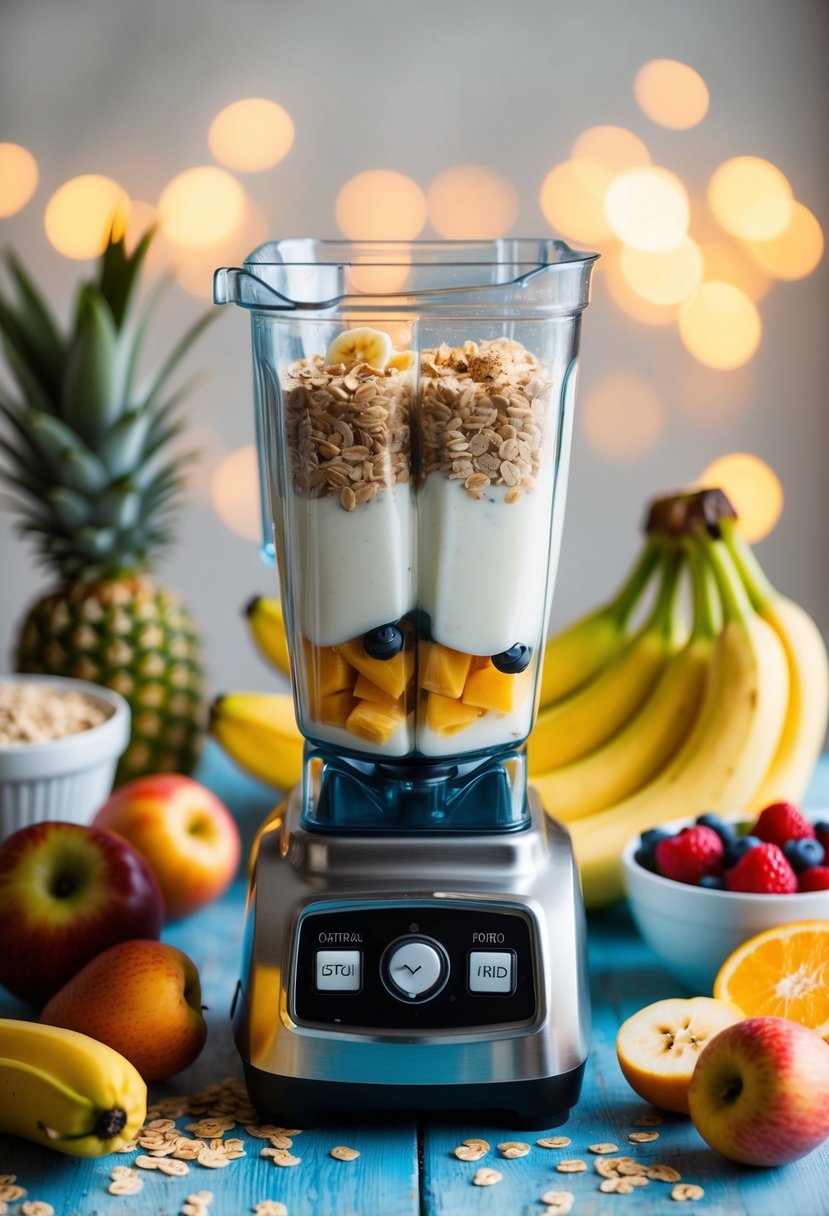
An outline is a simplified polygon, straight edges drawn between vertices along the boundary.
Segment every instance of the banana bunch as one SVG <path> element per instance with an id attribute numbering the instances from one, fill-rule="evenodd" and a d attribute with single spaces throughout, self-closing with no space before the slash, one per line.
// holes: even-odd
<path id="1" fill-rule="evenodd" d="M 655 545 L 661 585 L 648 619 L 637 631 L 618 630 L 615 646 L 607 646 L 597 670 L 592 641 L 595 613 L 567 631 L 570 690 L 541 712 L 528 746 L 531 779 L 550 815 L 568 824 L 579 863 L 587 907 L 597 907 L 622 895 L 620 853 L 628 838 L 661 822 L 709 811 L 755 811 L 775 799 L 800 800 L 820 751 L 829 712 L 829 667 L 824 642 L 805 611 L 771 587 L 749 546 L 738 536 L 733 509 L 720 492 L 702 491 L 657 503 L 651 511 L 646 556 Z M 674 571 L 677 564 L 687 571 L 693 608 L 689 631 L 683 636 Z M 579 636 L 584 650 L 582 674 L 578 665 Z"/>
<path id="2" fill-rule="evenodd" d="M 114 1152 L 137 1133 L 146 1116 L 147 1087 L 137 1070 L 121 1054 L 89 1037 L 73 1031 L 18 1020 L 0 1019 L 0 1132 L 15 1134 L 67 1154 L 94 1158 Z"/>

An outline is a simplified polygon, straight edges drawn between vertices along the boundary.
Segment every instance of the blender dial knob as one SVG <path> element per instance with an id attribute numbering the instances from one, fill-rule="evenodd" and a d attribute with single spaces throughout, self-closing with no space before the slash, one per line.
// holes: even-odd
<path id="1" fill-rule="evenodd" d="M 393 658 L 403 649 L 404 639 L 402 630 L 395 623 L 387 623 L 365 634 L 363 640 L 363 647 L 369 657 L 379 660 L 387 660 Z"/>
<path id="2" fill-rule="evenodd" d="M 517 643 L 503 652 L 490 657 L 495 668 L 504 674 L 518 674 L 522 672 L 528 667 L 532 652 L 530 647 L 521 643 Z"/>

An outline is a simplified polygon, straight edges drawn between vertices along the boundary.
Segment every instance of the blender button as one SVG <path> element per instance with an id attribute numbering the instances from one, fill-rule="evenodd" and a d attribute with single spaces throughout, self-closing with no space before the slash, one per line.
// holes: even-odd
<path id="1" fill-rule="evenodd" d="M 511 994 L 514 988 L 514 955 L 512 951 L 474 951 L 469 954 L 468 986 L 470 993 L 489 994 Z"/>
<path id="2" fill-rule="evenodd" d="M 315 987 L 317 991 L 346 992 L 358 992 L 361 987 L 362 954 L 360 950 L 322 950 L 315 953 Z"/>

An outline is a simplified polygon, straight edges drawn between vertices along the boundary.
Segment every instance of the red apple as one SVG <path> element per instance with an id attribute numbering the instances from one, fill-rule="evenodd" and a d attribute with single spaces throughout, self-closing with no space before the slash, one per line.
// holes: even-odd
<path id="1" fill-rule="evenodd" d="M 710 1146 L 730 1160 L 752 1165 L 775 1166 L 795 1161 L 815 1149 L 829 1136 L 829 1045 L 814 1031 L 787 1018 L 757 1017 L 740 1021 L 718 1033 L 701 1052 L 690 1084 L 688 1099 L 691 1118 L 698 1131 Z"/>
<path id="2" fill-rule="evenodd" d="M 157 877 L 163 895 L 167 920 L 174 920 L 187 915 L 221 895 L 230 884 L 237 871 L 240 855 L 240 835 L 235 821 L 225 805 L 211 791 L 188 777 L 175 774 L 164 774 L 135 779 L 116 790 L 95 816 L 95 825 L 115 832 L 124 837 L 145 857 Z"/>
<path id="3" fill-rule="evenodd" d="M 40 1022 L 83 1033 L 115 1049 L 133 1064 L 147 1082 L 158 1081 L 182 1070 L 197 1057 L 205 1042 L 207 1029 L 202 1011 L 200 982 L 197 968 L 189 957 L 176 948 L 158 941 L 131 940 L 109 948 L 86 965 L 50 1000 L 41 1013 Z"/>
<path id="4" fill-rule="evenodd" d="M 148 863 L 126 840 L 107 831 L 66 822 L 50 821 L 27 826 L 10 835 L 0 846 L 0 983 L 16 995 L 41 1005 L 95 955 L 118 942 L 134 937 L 159 938 L 163 919 L 163 903 L 159 886 Z"/>

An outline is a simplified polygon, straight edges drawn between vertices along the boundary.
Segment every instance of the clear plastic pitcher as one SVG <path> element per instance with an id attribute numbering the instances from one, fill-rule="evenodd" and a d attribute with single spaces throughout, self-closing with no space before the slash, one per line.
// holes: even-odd
<path id="1" fill-rule="evenodd" d="M 518 749 L 531 730 L 562 527 L 582 309 L 587 302 L 594 254 L 577 253 L 559 241 L 360 243 L 295 239 L 262 245 L 240 268 L 216 271 L 215 302 L 235 302 L 250 310 L 266 550 L 276 555 L 292 663 L 293 687 L 300 729 L 313 746 L 360 761 L 407 766 Z"/>

